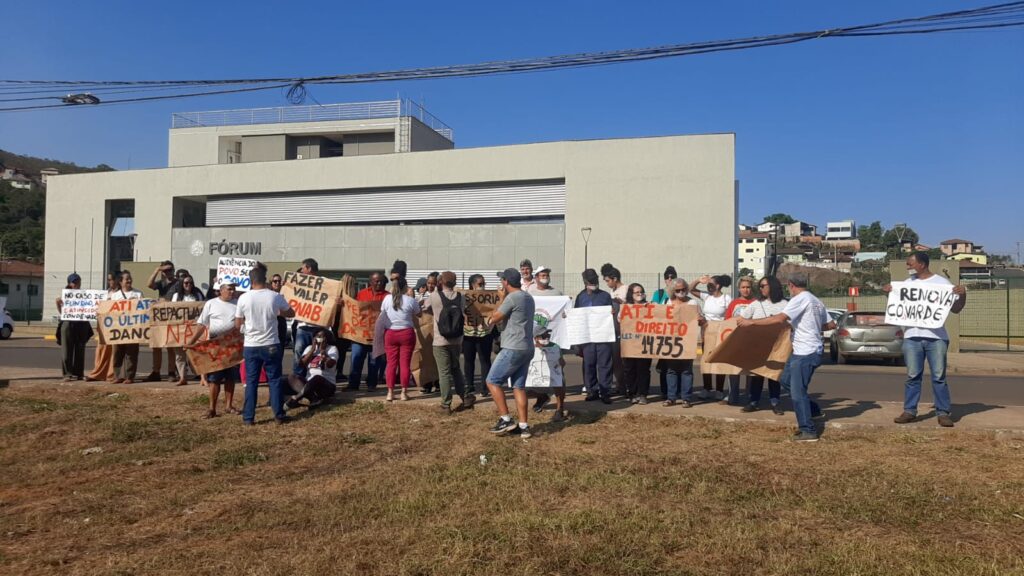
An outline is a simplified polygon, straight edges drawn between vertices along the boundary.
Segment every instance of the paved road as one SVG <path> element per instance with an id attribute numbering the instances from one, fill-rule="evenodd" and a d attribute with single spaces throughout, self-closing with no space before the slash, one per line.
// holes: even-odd
<path id="1" fill-rule="evenodd" d="M 817 373 L 812 383 L 812 391 L 827 401 L 847 399 L 866 402 L 901 402 L 905 377 L 902 368 L 875 364 L 858 364 L 841 366 L 824 365 Z M 955 404 L 960 406 L 973 405 L 979 409 L 984 406 L 1024 406 L 1024 383 L 1019 376 L 970 376 L 954 375 L 949 378 Z M 54 342 L 37 339 L 13 339 L 0 342 L 0 378 L 6 368 L 21 368 L 60 369 L 60 350 Z M 566 371 L 570 386 L 581 385 L 582 378 L 578 359 L 570 358 Z M 151 364 L 151 351 L 144 347 L 140 354 L 140 375 L 147 374 Z M 925 384 L 922 406 L 931 402 L 930 386 Z M 92 368 L 93 348 L 88 347 L 86 371 Z M 652 378 L 652 392 L 656 394 L 658 389 L 657 376 L 655 372 Z M 291 350 L 286 353 L 285 366 L 291 366 Z"/>

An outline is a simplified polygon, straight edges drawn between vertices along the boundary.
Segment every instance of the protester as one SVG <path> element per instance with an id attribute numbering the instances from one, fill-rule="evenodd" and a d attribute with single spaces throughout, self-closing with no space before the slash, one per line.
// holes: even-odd
<path id="1" fill-rule="evenodd" d="M 194 286 L 194 280 L 192 276 L 186 272 L 175 285 L 174 291 L 171 295 L 171 302 L 196 302 L 204 300 L 202 292 Z M 187 384 L 187 373 L 188 365 L 186 353 L 184 347 L 172 347 L 168 349 L 168 360 L 174 359 L 178 380 L 176 386 L 182 386 Z"/>
<path id="2" fill-rule="evenodd" d="M 86 382 L 97 381 L 113 381 L 114 377 L 112 357 L 113 347 L 100 341 L 96 346 L 94 362 L 94 368 L 85 378 Z M 108 300 L 113 292 L 119 290 L 119 286 L 120 270 L 107 274 L 106 278 L 107 284 L 106 288 Z"/>
<path id="3" fill-rule="evenodd" d="M 294 344 L 293 367 L 292 373 L 299 377 L 300 381 L 305 381 L 305 369 L 301 364 L 301 355 L 299 351 L 305 350 L 311 342 L 314 334 L 319 331 L 321 327 L 315 324 L 304 322 L 298 322 L 293 331 Z M 302 264 L 298 271 L 303 274 L 319 276 L 319 266 L 317 261 L 312 258 L 307 258 L 302 261 Z"/>
<path id="4" fill-rule="evenodd" d="M 136 379 L 139 353 L 139 344 L 115 344 L 113 348 L 114 383 L 132 384 Z M 123 271 L 120 278 L 120 287 L 110 295 L 109 300 L 138 300 L 143 298 L 142 293 L 138 290 L 133 289 L 133 280 L 129 271 Z"/>
<path id="5" fill-rule="evenodd" d="M 699 278 L 691 288 L 691 293 L 702 301 L 703 314 L 707 321 L 721 321 L 726 319 L 726 313 L 732 299 L 729 294 L 723 293 L 722 289 L 731 286 L 731 278 L 726 275 L 711 276 L 705 275 Z M 714 374 L 714 399 L 731 403 L 737 402 L 738 398 L 726 398 L 724 392 L 725 374 Z M 703 389 L 699 394 L 701 399 L 706 399 L 711 396 L 712 386 L 712 374 L 706 374 L 702 373 Z M 700 283 L 705 285 L 707 292 L 703 292 L 696 288 Z"/>
<path id="6" fill-rule="evenodd" d="M 693 371 L 694 359 L 663 359 L 666 374 L 667 386 L 665 406 L 672 406 L 679 402 L 686 408 L 692 407 Z M 676 306 L 695 306 L 700 312 L 700 303 L 691 296 L 688 284 L 685 280 L 677 277 L 672 286 L 672 297 L 668 304 Z M 707 322 L 701 314 L 698 325 L 704 326 Z"/>
<path id="7" fill-rule="evenodd" d="M 534 269 L 531 260 L 527 259 L 523 259 L 520 263 L 519 268 L 521 279 L 522 289 L 528 293 L 533 286 L 536 280 L 534 274 Z"/>
<path id="8" fill-rule="evenodd" d="M 621 280 L 621 272 L 610 264 L 604 264 L 601 269 L 603 278 L 611 294 L 613 311 L 615 319 L 615 328 L 616 338 L 612 345 L 612 364 L 615 387 L 615 394 L 624 396 L 627 394 L 625 381 L 626 381 L 621 355 L 620 332 L 618 321 L 619 306 L 625 301 L 628 294 L 628 287 Z"/>
<path id="9" fill-rule="evenodd" d="M 476 398 L 471 391 L 467 393 L 464 376 L 459 360 L 465 326 L 465 314 L 466 302 L 464 296 L 455 290 L 457 279 L 453 272 L 447 271 L 440 274 L 440 284 L 438 289 L 429 296 L 428 305 L 433 317 L 433 340 L 432 351 L 438 370 L 441 398 L 441 411 L 445 414 L 452 414 L 452 387 L 461 399 L 460 410 L 473 408 Z"/>
<path id="10" fill-rule="evenodd" d="M 648 358 L 622 358 L 624 371 L 626 394 L 629 401 L 634 404 L 646 405 L 648 401 L 647 396 L 649 392 L 650 380 L 650 371 L 652 360 Z M 628 286 L 625 304 L 647 304 L 645 289 L 641 284 L 633 283 Z"/>
<path id="11" fill-rule="evenodd" d="M 464 364 L 464 375 L 466 380 L 467 392 L 476 393 L 475 378 L 476 361 L 479 357 L 481 372 L 481 392 L 483 396 L 490 396 L 486 384 L 486 377 L 491 367 L 491 356 L 494 345 L 494 329 L 485 322 L 478 326 L 468 326 L 464 327 L 462 348 Z M 469 279 L 469 290 L 486 290 L 484 275 L 474 274 Z"/>
<path id="12" fill-rule="evenodd" d="M 62 352 L 62 372 L 64 381 L 82 380 L 84 376 L 85 349 L 87 341 L 94 335 L 90 321 L 72 321 L 62 320 L 59 324 L 58 333 L 60 337 L 59 342 Z M 81 290 L 81 277 L 76 273 L 72 273 L 67 278 L 65 289 L 76 290 Z M 57 298 L 55 303 L 59 314 L 63 307 L 63 298 Z"/>
<path id="13" fill-rule="evenodd" d="M 758 282 L 759 299 L 741 310 L 739 316 L 743 318 L 756 320 L 770 317 L 780 313 L 784 310 L 789 301 L 784 298 L 782 285 L 778 279 L 773 276 L 762 277 Z M 742 412 L 753 412 L 758 410 L 762 392 L 766 378 L 755 374 L 749 374 L 748 379 L 748 404 L 742 408 Z M 784 412 L 780 404 L 781 388 L 779 381 L 767 379 L 769 391 L 769 400 L 773 413 L 781 416 Z"/>
<path id="14" fill-rule="evenodd" d="M 567 415 L 564 407 L 566 386 L 564 374 L 565 363 L 560 346 L 551 341 L 551 330 L 548 326 L 538 324 L 535 318 L 534 331 L 534 356 L 531 362 L 530 370 L 534 370 L 532 365 L 543 363 L 549 372 L 552 386 L 545 388 L 527 387 L 527 396 L 533 395 L 537 398 L 533 410 L 538 414 L 542 413 L 553 392 L 556 399 L 555 413 L 552 418 L 551 422 L 563 422 Z"/>
<path id="15" fill-rule="evenodd" d="M 753 288 L 754 280 L 749 277 L 741 277 L 738 282 L 738 290 L 739 296 L 731 300 L 725 315 L 726 320 L 739 316 L 741 311 L 755 301 L 753 298 Z M 740 397 L 740 375 L 728 375 L 729 389 L 727 403 L 733 405 L 738 404 Z M 750 381 L 751 375 L 747 375 L 747 382 L 748 393 L 749 393 Z"/>
<path id="16" fill-rule="evenodd" d="M 159 301 L 170 301 L 174 286 L 177 281 L 174 264 L 169 259 L 160 263 L 150 276 L 147 285 L 149 289 L 157 291 Z M 152 369 L 150 374 L 146 377 L 145 381 L 161 381 L 160 371 L 162 367 L 164 353 L 162 348 L 152 348 Z M 172 372 L 174 364 L 172 355 L 168 349 L 167 355 L 168 375 L 168 381 L 175 381 L 179 378 Z"/>
<path id="17" fill-rule="evenodd" d="M 531 296 L 561 296 L 564 294 L 561 291 L 551 286 L 550 272 L 550 268 L 542 265 L 534 272 L 534 281 L 529 287 L 525 289 Z"/>
<path id="18" fill-rule="evenodd" d="M 621 273 L 617 268 L 609 264 L 605 264 L 602 268 L 603 279 L 611 294 L 613 299 L 620 303 L 625 302 L 628 292 L 628 287 L 622 282 Z"/>
<path id="19" fill-rule="evenodd" d="M 489 431 L 496 434 L 515 432 L 527 439 L 532 435 L 528 425 L 528 399 L 525 386 L 530 363 L 534 354 L 533 326 L 535 310 L 533 298 L 523 290 L 521 272 L 513 268 L 507 268 L 500 276 L 503 289 L 506 295 L 499 308 L 490 315 L 489 324 L 498 326 L 502 336 L 502 347 L 487 376 L 486 381 L 499 412 L 499 420 Z M 515 423 L 509 412 L 502 384 L 510 380 L 512 386 L 519 422 Z"/>
<path id="20" fill-rule="evenodd" d="M 306 377 L 305 382 L 294 375 L 290 375 L 287 381 L 294 395 L 289 398 L 286 403 L 287 407 L 291 409 L 299 407 L 304 399 L 308 401 L 308 408 L 312 409 L 323 404 L 336 394 L 337 386 L 336 381 L 340 354 L 338 349 L 335 345 L 334 337 L 330 330 L 322 328 L 315 333 L 311 344 L 300 355 L 300 361 L 306 369 Z"/>
<path id="21" fill-rule="evenodd" d="M 926 359 L 931 375 L 935 410 L 938 424 L 943 427 L 954 427 L 954 422 L 951 416 L 951 398 L 946 379 L 946 364 L 949 341 L 948 334 L 944 326 L 937 329 L 905 327 L 902 347 L 908 376 L 905 386 L 904 410 L 894 421 L 900 425 L 916 421 L 924 369 L 924 364 Z M 906 263 L 909 274 L 908 281 L 939 285 L 952 285 L 948 279 L 933 273 L 929 269 L 930 258 L 926 252 L 916 251 L 907 258 Z M 967 301 L 966 288 L 960 284 L 951 288 L 956 297 L 950 312 L 959 314 L 965 306 Z M 891 285 L 887 285 L 882 289 L 886 292 L 891 292 Z"/>
<path id="22" fill-rule="evenodd" d="M 349 381 L 346 389 L 353 391 L 358 390 L 361 383 L 364 360 L 367 366 L 366 391 L 374 391 L 378 383 L 385 379 L 386 355 L 374 358 L 372 354 L 372 344 L 364 344 L 353 341 Z M 362 302 L 372 302 L 378 305 L 386 299 L 388 293 L 385 289 L 386 282 L 382 272 L 373 272 L 370 277 L 368 287 L 361 290 L 357 293 L 356 300 Z"/>
<path id="23" fill-rule="evenodd" d="M 282 316 L 277 316 L 278 334 L 282 348 L 286 347 L 290 341 L 288 333 L 288 324 L 286 319 Z M 270 280 L 270 289 L 275 292 L 280 293 L 283 285 L 283 277 L 279 274 L 273 274 Z"/>
<path id="24" fill-rule="evenodd" d="M 426 301 L 429 296 L 427 288 L 428 284 L 427 276 L 418 278 L 414 288 L 414 297 L 417 303 L 421 305 L 421 308 L 426 306 Z"/>
<path id="25" fill-rule="evenodd" d="M 284 411 L 281 384 L 283 350 L 278 336 L 276 316 L 294 318 L 295 312 L 280 294 L 267 288 L 267 272 L 265 267 L 254 267 L 249 274 L 251 288 L 239 297 L 235 315 L 235 326 L 242 331 L 244 337 L 243 350 L 246 384 L 242 418 L 246 425 L 254 425 L 257 396 L 261 370 L 265 370 L 270 394 L 270 404 L 277 424 L 284 424 L 288 419 Z"/>
<path id="26" fill-rule="evenodd" d="M 206 327 L 206 339 L 214 339 L 236 330 L 235 320 L 237 307 L 234 301 L 236 288 L 232 282 L 222 282 L 219 288 L 217 297 L 206 301 L 197 323 Z M 205 374 L 204 379 L 209 389 L 209 407 L 204 418 L 212 418 L 218 416 L 216 409 L 217 402 L 222 385 L 225 393 L 224 412 L 230 414 L 239 414 L 238 410 L 233 407 L 233 400 L 235 384 L 239 379 L 239 366 L 233 366 L 222 370 Z"/>
<path id="27" fill-rule="evenodd" d="M 414 298 L 406 294 L 408 286 L 403 276 L 396 276 L 392 284 L 391 296 L 381 301 L 381 314 L 386 316 L 388 327 L 383 338 L 387 356 L 386 365 L 386 382 L 388 390 L 386 400 L 390 402 L 394 399 L 394 389 L 397 379 L 401 386 L 401 400 L 406 402 L 409 398 L 407 393 L 411 378 L 411 361 L 416 342 L 415 324 L 421 313 L 421 307 Z"/>
<path id="28" fill-rule="evenodd" d="M 583 357 L 584 382 L 587 392 L 586 401 L 592 401 L 600 399 L 604 404 L 611 404 L 611 392 L 613 363 L 612 359 L 613 349 L 613 344 L 609 342 L 602 343 L 588 343 L 580 346 Z M 599 289 L 597 272 L 592 269 L 586 269 L 582 276 L 586 288 L 578 294 L 575 300 L 575 308 L 603 306 L 612 306 L 613 302 L 611 295 Z"/>
<path id="29" fill-rule="evenodd" d="M 667 266 L 663 274 L 664 288 L 660 288 L 654 292 L 651 298 L 651 302 L 655 304 L 666 304 L 671 299 L 674 282 L 677 277 L 676 269 L 671 265 Z"/>
<path id="30" fill-rule="evenodd" d="M 789 322 L 792 327 L 791 335 L 793 352 L 786 364 L 779 382 L 790 391 L 799 428 L 793 439 L 802 442 L 815 442 L 820 437 L 812 419 L 820 414 L 820 408 L 808 395 L 809 384 L 816 369 L 820 365 L 823 349 L 822 332 L 835 326 L 828 315 L 824 304 L 808 290 L 808 276 L 803 273 L 796 273 L 789 276 L 788 285 L 791 298 L 781 313 L 757 320 L 739 319 L 739 326 L 754 325 L 771 325 Z"/>

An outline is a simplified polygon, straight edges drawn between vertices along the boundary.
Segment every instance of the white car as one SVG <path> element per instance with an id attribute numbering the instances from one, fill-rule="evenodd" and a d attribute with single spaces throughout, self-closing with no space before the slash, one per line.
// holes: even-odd
<path id="1" fill-rule="evenodd" d="M 846 310 L 842 309 L 827 309 L 827 312 L 833 322 L 837 322 L 842 315 L 846 313 Z M 823 339 L 827 341 L 831 341 L 831 338 L 835 330 L 827 330 L 823 332 Z"/>
<path id="2" fill-rule="evenodd" d="M 0 339 L 7 339 L 11 337 L 14 329 L 14 323 L 13 319 L 5 307 L 3 310 L 3 323 L 0 327 Z"/>

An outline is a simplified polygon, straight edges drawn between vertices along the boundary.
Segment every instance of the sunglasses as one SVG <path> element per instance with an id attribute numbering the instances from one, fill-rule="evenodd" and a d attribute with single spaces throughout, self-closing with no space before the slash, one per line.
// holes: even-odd
<path id="1" fill-rule="evenodd" d="M 763 284 L 759 284 L 758 287 L 760 288 L 764 288 L 769 287 L 769 284 L 765 283 Z"/>
<path id="2" fill-rule="evenodd" d="M 279 279 L 275 279 L 271 280 L 272 285 L 273 284 L 277 284 L 281 283 L 281 280 Z"/>

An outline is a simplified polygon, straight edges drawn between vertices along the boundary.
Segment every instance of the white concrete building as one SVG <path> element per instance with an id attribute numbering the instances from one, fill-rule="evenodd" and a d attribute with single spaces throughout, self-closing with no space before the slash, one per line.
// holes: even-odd
<path id="1" fill-rule="evenodd" d="M 454 150 L 452 130 L 414 103 L 392 102 L 174 114 L 169 137 L 169 168 L 52 176 L 48 180 L 46 246 L 46 301 L 52 305 L 67 273 L 77 267 L 85 288 L 102 286 L 105 269 L 131 269 L 140 288 L 158 261 L 168 259 L 191 272 L 199 285 L 210 281 L 219 255 L 251 256 L 267 263 L 272 272 L 296 268 L 303 258 L 316 258 L 324 275 L 350 273 L 361 278 L 402 258 L 412 270 L 452 270 L 465 276 L 479 271 L 489 276 L 524 259 L 552 267 L 562 290 L 577 291 L 586 253 L 590 268 L 609 261 L 621 269 L 625 280 L 647 273 L 657 282 L 666 264 L 674 265 L 680 273 L 734 273 L 736 264 L 737 192 L 734 169 L 734 134 L 721 134 L 556 142 Z M 589 227 L 589 241 L 580 232 Z"/>
<path id="2" fill-rule="evenodd" d="M 857 237 L 857 228 L 854 220 L 842 220 L 844 221 L 828 222 L 827 225 L 825 239 L 826 241 L 837 240 L 849 240 Z"/>
<path id="3" fill-rule="evenodd" d="M 756 277 L 765 275 L 769 266 L 773 248 L 772 237 L 770 233 L 745 231 L 739 233 L 737 248 L 737 270 L 745 268 L 750 269 Z"/>

